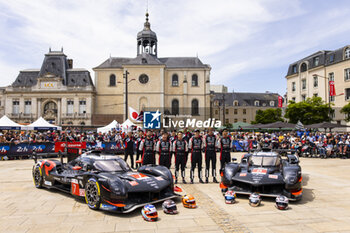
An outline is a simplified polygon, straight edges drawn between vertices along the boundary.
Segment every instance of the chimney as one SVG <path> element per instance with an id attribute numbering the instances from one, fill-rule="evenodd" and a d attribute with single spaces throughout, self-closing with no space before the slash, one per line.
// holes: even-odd
<path id="1" fill-rule="evenodd" d="M 73 59 L 68 59 L 68 68 L 71 69 L 73 68 Z"/>

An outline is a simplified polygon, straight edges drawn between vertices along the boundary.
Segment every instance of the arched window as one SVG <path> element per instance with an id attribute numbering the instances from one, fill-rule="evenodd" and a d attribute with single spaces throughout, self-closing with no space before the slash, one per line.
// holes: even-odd
<path id="1" fill-rule="evenodd" d="M 344 53 L 345 57 L 344 55 L 345 59 L 349 59 L 350 57 L 350 47 L 349 47 L 345 49 L 345 55 Z"/>
<path id="2" fill-rule="evenodd" d="M 177 99 L 173 99 L 171 104 L 172 114 L 173 115 L 178 115 L 179 113 L 179 101 Z"/>
<path id="3" fill-rule="evenodd" d="M 177 74 L 173 74 L 172 77 L 172 86 L 178 86 L 179 84 L 178 79 L 178 75 Z"/>
<path id="4" fill-rule="evenodd" d="M 254 103 L 255 106 L 259 106 L 260 104 L 258 100 L 257 99 Z"/>
<path id="5" fill-rule="evenodd" d="M 194 115 L 199 115 L 199 104 L 197 99 L 193 99 L 191 105 L 191 114 Z"/>
<path id="6" fill-rule="evenodd" d="M 109 86 L 116 86 L 116 76 L 113 74 L 111 74 L 109 78 Z"/>
<path id="7" fill-rule="evenodd" d="M 192 86 L 198 86 L 198 75 L 197 74 L 193 74 L 192 77 Z"/>
<path id="8" fill-rule="evenodd" d="M 301 72 L 305 72 L 307 70 L 307 66 L 306 63 L 303 63 L 301 66 Z"/>

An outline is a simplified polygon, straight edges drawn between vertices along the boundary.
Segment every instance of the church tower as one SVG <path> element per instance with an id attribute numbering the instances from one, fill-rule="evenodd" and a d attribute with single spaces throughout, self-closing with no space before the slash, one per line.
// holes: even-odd
<path id="1" fill-rule="evenodd" d="M 157 38 L 156 33 L 151 30 L 149 21 L 148 17 L 149 15 L 147 11 L 146 14 L 146 22 L 144 23 L 144 27 L 142 31 L 140 31 L 137 35 L 137 55 L 142 55 L 140 54 L 146 53 L 157 57 Z"/>

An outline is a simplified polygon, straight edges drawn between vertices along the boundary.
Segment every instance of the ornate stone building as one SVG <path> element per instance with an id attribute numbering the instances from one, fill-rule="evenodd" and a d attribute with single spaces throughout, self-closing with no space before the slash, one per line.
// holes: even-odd
<path id="1" fill-rule="evenodd" d="M 125 104 L 126 96 L 125 73 L 128 72 L 128 105 L 138 111 L 150 109 L 159 109 L 164 112 L 172 115 L 183 114 L 189 114 L 204 119 L 209 117 L 210 107 L 210 66 L 202 63 L 198 57 L 158 57 L 158 42 L 156 33 L 152 31 L 147 12 L 143 30 L 138 33 L 136 42 L 137 56 L 132 58 L 118 57 L 111 57 L 98 66 L 93 69 L 95 72 L 95 85 L 97 90 L 94 123 L 99 125 L 107 123 L 114 119 L 121 122 L 125 119 Z"/>
<path id="2" fill-rule="evenodd" d="M 60 125 L 91 125 L 92 114 L 95 94 L 95 89 L 89 71 L 85 69 L 77 69 L 73 68 L 73 60 L 67 58 L 63 51 L 50 51 L 45 56 L 44 60 L 40 69 L 22 70 L 16 79 L 11 85 L 0 90 L 2 94 L 0 109 L 9 117 L 17 122 L 24 123 L 30 123 L 41 116 L 52 123 Z"/>

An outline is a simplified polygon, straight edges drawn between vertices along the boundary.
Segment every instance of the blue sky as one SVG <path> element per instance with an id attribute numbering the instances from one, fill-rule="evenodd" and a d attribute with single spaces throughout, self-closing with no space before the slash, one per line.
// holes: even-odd
<path id="1" fill-rule="evenodd" d="M 158 35 L 158 56 L 198 56 L 203 62 L 212 65 L 211 80 L 212 84 L 223 84 L 228 86 L 230 91 L 259 92 L 269 91 L 284 94 L 286 90 L 285 76 L 289 64 L 319 50 L 332 50 L 350 44 L 350 1 L 308 0 L 247 0 L 243 1 L 233 0 L 178 0 L 174 1 L 156 0 L 149 0 L 149 8 L 151 27 Z M 0 0 L 0 86 L 10 85 L 18 74 L 19 70 L 31 68 L 40 68 L 43 57 L 50 47 L 54 50 L 58 50 L 63 46 L 65 54 L 74 60 L 74 67 L 89 69 L 94 79 L 92 68 L 106 60 L 109 56 L 134 57 L 136 53 L 136 34 L 143 28 L 146 0 L 102 0 L 96 1 L 80 0 L 70 1 L 38 0 L 34 1 L 22 0 L 10 1 Z"/>

